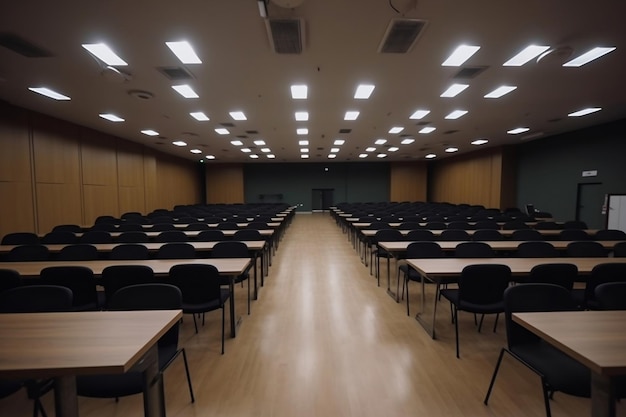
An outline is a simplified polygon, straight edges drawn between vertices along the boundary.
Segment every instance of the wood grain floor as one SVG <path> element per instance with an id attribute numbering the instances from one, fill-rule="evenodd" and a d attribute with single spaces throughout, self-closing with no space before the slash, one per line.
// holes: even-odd
<path id="1" fill-rule="evenodd" d="M 502 321 L 496 333 L 491 333 L 492 318 L 487 318 L 485 330 L 477 334 L 471 315 L 460 313 L 461 359 L 455 359 L 454 332 L 447 304 L 443 303 L 438 315 L 438 339 L 433 341 L 412 317 L 408 317 L 403 303 L 398 304 L 385 292 L 386 284 L 379 287 L 344 235 L 327 213 L 297 215 L 280 244 L 268 277 L 257 301 L 252 301 L 252 315 L 245 315 L 246 288 L 236 287 L 237 313 L 244 315 L 237 339 L 227 339 L 225 356 L 220 355 L 220 312 L 209 313 L 199 335 L 194 333 L 191 317 L 186 317 L 182 326 L 181 343 L 187 350 L 196 397 L 195 404 L 190 402 L 181 360 L 172 365 L 165 376 L 167 414 L 171 417 L 234 417 L 429 416 L 466 417 L 507 416 L 512 417 L 545 416 L 539 378 L 511 359 L 505 359 L 489 405 L 482 403 L 500 348 L 504 345 L 505 330 Z M 142 398 L 138 395 L 119 400 L 79 398 L 80 414 L 84 417 L 143 416 Z M 557 393 L 552 402 L 553 417 L 590 416 L 590 401 Z M 32 415 L 32 405 L 22 392 L 0 401 L 0 416 L 24 417 Z M 50 416 L 54 415 L 52 394 L 43 399 Z M 626 416 L 623 401 L 618 407 L 618 415 Z M 412 311 L 417 311 L 417 297 L 413 297 Z M 417 295 L 417 286 L 413 283 L 412 294 Z"/>

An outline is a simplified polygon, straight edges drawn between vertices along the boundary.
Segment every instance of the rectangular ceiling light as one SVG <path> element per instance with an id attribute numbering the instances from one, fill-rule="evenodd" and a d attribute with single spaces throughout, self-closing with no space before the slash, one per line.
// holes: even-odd
<path id="1" fill-rule="evenodd" d="M 185 84 L 183 85 L 178 85 L 172 86 L 172 88 L 185 98 L 197 98 L 199 97 L 195 91 L 189 85 Z"/>
<path id="2" fill-rule="evenodd" d="M 100 117 L 104 119 L 108 120 L 112 122 L 123 122 L 126 120 L 122 118 L 121 118 L 114 114 L 104 113 L 103 114 L 99 114 Z"/>
<path id="3" fill-rule="evenodd" d="M 213 155 L 206 155 L 206 159 L 213 160 L 215 159 L 215 156 Z"/>
<path id="4" fill-rule="evenodd" d="M 199 149 L 191 149 L 190 152 L 194 154 L 199 154 L 203 152 Z"/>
<path id="5" fill-rule="evenodd" d="M 332 153 L 336 153 L 340 151 L 340 148 L 331 148 L 330 151 Z"/>
<path id="6" fill-rule="evenodd" d="M 463 116 L 468 113 L 468 111 L 462 110 L 456 110 L 445 116 L 445 119 L 457 119 Z"/>
<path id="7" fill-rule="evenodd" d="M 241 148 L 241 151 L 244 153 L 250 153 L 251 151 L 251 149 L 247 148 Z"/>
<path id="8" fill-rule="evenodd" d="M 356 120 L 358 117 L 360 113 L 357 111 L 348 111 L 345 113 L 344 120 Z"/>
<path id="9" fill-rule="evenodd" d="M 425 155 L 426 160 L 427 159 L 431 159 L 436 158 L 436 154 L 431 154 L 433 153 Z"/>
<path id="10" fill-rule="evenodd" d="M 410 119 L 417 120 L 419 120 L 423 118 L 430 113 L 430 110 L 416 110 L 410 117 Z"/>
<path id="11" fill-rule="evenodd" d="M 240 111 L 234 111 L 229 113 L 231 117 L 235 120 L 242 121 L 247 119 L 244 113 Z"/>
<path id="12" fill-rule="evenodd" d="M 601 108 L 597 107 L 593 108 L 587 108 L 568 114 L 568 116 L 573 117 L 578 117 L 587 115 L 601 110 Z"/>
<path id="13" fill-rule="evenodd" d="M 442 97 L 455 97 L 467 88 L 470 86 L 466 84 L 455 84 L 457 83 L 453 84 L 439 96 Z"/>
<path id="14" fill-rule="evenodd" d="M 259 157 L 259 156 L 255 154 L 252 154 L 248 156 L 252 159 L 258 159 Z"/>
<path id="15" fill-rule="evenodd" d="M 179 41 L 177 42 L 166 42 L 166 44 L 169 48 L 178 58 L 183 64 L 201 64 L 202 62 L 195 52 L 190 44 L 186 41 Z"/>
<path id="16" fill-rule="evenodd" d="M 297 128 L 296 132 L 297 132 L 298 135 L 307 135 L 308 133 L 308 128 Z"/>
<path id="17" fill-rule="evenodd" d="M 309 157 L 309 155 L 307 154 L 301 154 L 301 159 L 308 159 Z"/>
<path id="18" fill-rule="evenodd" d="M 29 90 L 34 92 L 56 100 L 71 100 L 71 98 L 55 91 L 45 87 L 28 87 Z"/>
<path id="19" fill-rule="evenodd" d="M 176 146 L 181 147 L 187 146 L 187 143 L 183 141 L 175 141 L 171 143 Z"/>
<path id="20" fill-rule="evenodd" d="M 393 134 L 397 134 L 403 131 L 404 129 L 404 127 L 400 127 L 396 126 L 391 128 L 388 133 Z"/>
<path id="21" fill-rule="evenodd" d="M 376 145 L 382 145 L 386 143 L 387 141 L 386 139 L 380 138 L 379 140 L 378 138 L 375 142 Z"/>
<path id="22" fill-rule="evenodd" d="M 401 144 L 405 145 L 412 144 L 415 140 L 411 138 L 406 138 L 401 141 Z"/>
<path id="23" fill-rule="evenodd" d="M 334 145 L 336 146 L 340 146 L 344 144 L 345 142 L 346 141 L 341 139 L 337 139 L 334 141 Z"/>
<path id="24" fill-rule="evenodd" d="M 368 147 L 367 149 L 366 147 L 366 152 L 373 152 L 377 149 L 374 147 Z"/>
<path id="25" fill-rule="evenodd" d="M 269 159 L 274 159 L 275 157 L 275 155 L 273 154 L 268 154 L 265 156 Z"/>
<path id="26" fill-rule="evenodd" d="M 237 146 L 242 146 L 243 144 L 243 142 L 238 140 L 234 140 L 230 142 L 232 145 Z"/>
<path id="27" fill-rule="evenodd" d="M 529 128 L 525 127 L 520 127 L 518 128 L 517 128 L 507 131 L 508 134 L 518 134 L 526 132 L 530 130 Z"/>
<path id="28" fill-rule="evenodd" d="M 142 133 L 149 136 L 157 136 L 160 134 L 156 131 L 151 129 L 145 129 L 147 130 L 142 130 L 141 133 Z"/>
<path id="29" fill-rule="evenodd" d="M 596 47 L 578 57 L 571 60 L 563 64 L 564 67 L 579 67 L 588 63 L 609 53 L 615 50 L 615 47 Z"/>
<path id="30" fill-rule="evenodd" d="M 254 143 L 255 145 L 260 146 L 265 146 L 266 144 L 264 140 L 255 140 Z"/>
<path id="31" fill-rule="evenodd" d="M 478 139 L 471 142 L 472 145 L 482 145 L 488 143 L 488 140 L 484 139 Z"/>
<path id="32" fill-rule="evenodd" d="M 445 149 L 445 152 L 449 153 L 453 153 L 458 151 L 458 148 L 454 147 L 449 147 Z"/>
<path id="33" fill-rule="evenodd" d="M 328 157 L 329 159 L 333 159 L 336 158 L 336 154 L 329 154 Z"/>
<path id="34" fill-rule="evenodd" d="M 546 51 L 550 48 L 549 46 L 537 45 L 529 45 L 520 52 L 504 63 L 503 66 L 522 66 L 531 60 L 535 58 Z"/>
<path id="35" fill-rule="evenodd" d="M 494 90 L 484 96 L 484 98 L 499 98 L 513 91 L 518 87 L 514 86 L 500 86 Z"/>
<path id="36" fill-rule="evenodd" d="M 291 88 L 291 94 L 293 99 L 306 99 L 308 95 L 308 89 L 307 85 L 292 85 Z"/>
<path id="37" fill-rule="evenodd" d="M 301 146 L 307 146 L 309 145 L 309 141 L 307 140 L 301 140 L 297 143 Z"/>
<path id="38" fill-rule="evenodd" d="M 369 154 L 363 153 L 361 154 L 359 154 L 359 158 L 366 158 L 368 155 Z"/>
<path id="39" fill-rule="evenodd" d="M 82 47 L 89 51 L 89 52 L 108 65 L 113 66 L 127 66 L 128 64 L 110 49 L 106 44 L 102 43 L 95 44 L 82 44 Z"/>
<path id="40" fill-rule="evenodd" d="M 442 63 L 442 66 L 460 66 L 479 50 L 481 46 L 461 45 Z"/>
<path id="41" fill-rule="evenodd" d="M 309 119 L 309 113 L 305 111 L 298 111 L 300 112 L 295 112 L 295 120 L 298 121 L 308 121 Z"/>
<path id="42" fill-rule="evenodd" d="M 357 87 L 354 97 L 356 99 L 368 99 L 372 93 L 375 87 L 374 85 L 373 85 L 362 84 Z"/>
<path id="43" fill-rule="evenodd" d="M 389 147 L 388 150 L 390 152 L 395 152 L 399 150 L 399 148 L 397 147 Z"/>
<path id="44" fill-rule="evenodd" d="M 387 157 L 387 155 L 383 153 L 381 153 L 376 156 L 379 158 L 383 158 Z"/>
<path id="45" fill-rule="evenodd" d="M 208 121 L 210 120 L 208 116 L 203 112 L 193 112 L 189 113 L 193 118 L 199 121 Z"/>
<path id="46" fill-rule="evenodd" d="M 424 127 L 418 132 L 422 134 L 427 134 L 432 132 L 436 130 L 436 128 L 434 127 Z"/>
<path id="47" fill-rule="evenodd" d="M 269 148 L 263 147 L 265 148 L 261 148 L 261 152 L 266 153 L 270 153 L 271 151 L 271 149 Z"/>
<path id="48" fill-rule="evenodd" d="M 302 153 L 308 153 L 309 151 L 309 149 L 307 148 L 301 148 L 300 151 Z"/>
<path id="49" fill-rule="evenodd" d="M 228 135 L 230 132 L 225 128 L 217 128 L 216 127 L 215 132 L 221 135 Z"/>

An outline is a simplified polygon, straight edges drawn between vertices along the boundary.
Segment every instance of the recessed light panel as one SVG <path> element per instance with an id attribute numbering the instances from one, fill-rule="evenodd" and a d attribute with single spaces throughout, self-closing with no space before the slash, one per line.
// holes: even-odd
<path id="1" fill-rule="evenodd" d="M 108 65 L 113 66 L 127 66 L 128 64 L 121 58 L 110 49 L 106 44 L 102 43 L 98 43 L 96 44 L 82 44 L 82 47 L 89 51 L 89 52 Z"/>
<path id="2" fill-rule="evenodd" d="M 301 159 L 308 159 L 309 157 L 309 155 L 307 154 L 301 154 Z"/>
<path id="3" fill-rule="evenodd" d="M 244 113 L 240 111 L 234 111 L 229 113 L 231 117 L 235 120 L 242 121 L 247 119 Z"/>
<path id="4" fill-rule="evenodd" d="M 431 153 L 432 154 L 429 154 L 425 155 L 426 160 L 427 159 L 431 159 L 436 158 L 436 155 Z"/>
<path id="5" fill-rule="evenodd" d="M 228 135 L 230 133 L 228 129 L 224 128 L 217 128 L 216 127 L 215 132 L 221 135 Z"/>
<path id="6" fill-rule="evenodd" d="M 387 157 L 387 155 L 383 153 L 380 153 L 378 154 L 377 155 L 378 158 L 383 158 Z"/>
<path id="7" fill-rule="evenodd" d="M 305 85 L 292 85 L 291 88 L 291 94 L 293 99 L 306 99 L 308 95 L 308 87 Z"/>
<path id="8" fill-rule="evenodd" d="M 309 119 L 309 113 L 305 111 L 301 111 L 299 112 L 295 112 L 295 120 L 298 121 L 308 121 Z"/>
<path id="9" fill-rule="evenodd" d="M 46 87 L 29 87 L 29 90 L 42 95 L 56 100 L 63 101 L 71 100 L 71 98 Z"/>
<path id="10" fill-rule="evenodd" d="M 275 155 L 273 154 L 268 154 L 265 156 L 269 159 L 274 159 L 275 157 Z"/>
<path id="11" fill-rule="evenodd" d="M 345 140 L 340 139 L 336 139 L 333 144 L 336 146 L 340 146 L 344 144 L 345 142 Z"/>
<path id="12" fill-rule="evenodd" d="M 123 122 L 126 120 L 114 114 L 106 113 L 102 113 L 104 114 L 99 114 L 100 117 L 104 119 L 108 120 L 112 122 Z"/>
<path id="13" fill-rule="evenodd" d="M 427 134 L 432 132 L 436 130 L 436 128 L 434 127 L 428 127 L 428 126 L 423 128 L 418 132 L 422 134 Z"/>
<path id="14" fill-rule="evenodd" d="M 195 119 L 199 121 L 208 121 L 210 120 L 208 116 L 203 112 L 191 112 L 190 115 Z"/>
<path id="15" fill-rule="evenodd" d="M 337 155 L 335 154 L 329 154 L 328 157 L 330 159 L 336 158 Z"/>
<path id="16" fill-rule="evenodd" d="M 199 149 L 191 149 L 190 152 L 194 154 L 199 154 L 203 152 Z"/>
<path id="17" fill-rule="evenodd" d="M 348 111 L 345 113 L 344 120 L 355 120 L 358 118 L 359 114 L 359 112 L 357 111 Z"/>
<path id="18" fill-rule="evenodd" d="M 308 132 L 308 128 L 297 128 L 296 133 L 299 135 L 307 135 L 309 131 Z"/>
<path id="19" fill-rule="evenodd" d="M 215 156 L 213 155 L 206 155 L 205 158 L 210 160 L 214 160 L 215 158 Z"/>
<path id="20" fill-rule="evenodd" d="M 141 133 L 142 133 L 149 136 L 157 136 L 160 134 L 156 131 L 151 129 L 145 129 L 147 130 L 142 130 Z"/>
<path id="21" fill-rule="evenodd" d="M 440 97 L 446 97 L 448 98 L 457 96 L 459 94 L 467 88 L 470 86 L 466 84 L 452 84 L 451 86 L 440 95 Z"/>
<path id="22" fill-rule="evenodd" d="M 366 158 L 368 155 L 369 154 L 363 153 L 361 154 L 359 154 L 359 158 Z"/>
<path id="23" fill-rule="evenodd" d="M 399 150 L 399 148 L 397 147 L 389 147 L 388 150 L 390 152 L 395 152 Z"/>
<path id="24" fill-rule="evenodd" d="M 579 67 L 586 64 L 607 54 L 615 50 L 615 47 L 597 47 L 563 64 L 564 67 Z"/>
<path id="25" fill-rule="evenodd" d="M 234 140 L 230 142 L 232 145 L 237 146 L 242 146 L 243 144 L 243 142 L 238 140 Z"/>
<path id="26" fill-rule="evenodd" d="M 309 149 L 307 148 L 301 148 L 300 151 L 302 153 L 308 153 L 309 151 Z"/>
<path id="27" fill-rule="evenodd" d="M 445 152 L 449 153 L 453 153 L 458 151 L 458 148 L 454 147 L 449 147 L 445 149 Z"/>
<path id="28" fill-rule="evenodd" d="M 478 139 L 471 142 L 472 145 L 482 145 L 488 143 L 488 140 L 484 139 Z"/>
<path id="29" fill-rule="evenodd" d="M 430 110 L 416 110 L 410 117 L 410 119 L 416 120 L 420 120 L 421 119 L 430 113 Z"/>
<path id="30" fill-rule="evenodd" d="M 176 146 L 181 147 L 187 146 L 187 143 L 183 141 L 175 141 L 171 143 Z"/>
<path id="31" fill-rule="evenodd" d="M 374 147 L 368 147 L 367 149 L 366 147 L 366 152 L 373 152 L 377 149 Z"/>
<path id="32" fill-rule="evenodd" d="M 244 153 L 251 153 L 251 149 L 247 148 L 241 148 L 240 150 Z"/>
<path id="33" fill-rule="evenodd" d="M 382 139 L 377 139 L 375 142 L 376 145 L 381 145 L 386 143 L 387 141 L 386 139 L 380 138 Z"/>
<path id="34" fill-rule="evenodd" d="M 406 138 L 401 141 L 401 144 L 406 145 L 411 144 L 416 141 L 415 140 L 415 139 L 410 138 Z"/>
<path id="35" fill-rule="evenodd" d="M 460 66 L 479 50 L 481 48 L 478 46 L 464 45 L 460 45 L 442 64 L 442 66 Z"/>
<path id="36" fill-rule="evenodd" d="M 265 141 L 263 140 L 256 140 L 255 139 L 254 144 L 258 146 L 262 146 L 266 145 Z"/>
<path id="37" fill-rule="evenodd" d="M 510 59 L 503 64 L 503 66 L 521 66 L 548 50 L 551 47 L 547 46 L 533 45 L 529 45 L 520 52 Z"/>
<path id="38" fill-rule="evenodd" d="M 460 118 L 461 117 L 468 113 L 468 111 L 462 110 L 456 110 L 445 116 L 445 119 L 451 119 L 451 120 Z"/>
<path id="39" fill-rule="evenodd" d="M 484 98 L 499 98 L 513 91 L 518 87 L 514 86 L 500 86 L 494 90 L 484 96 Z"/>
<path id="40" fill-rule="evenodd" d="M 179 41 L 177 42 L 166 42 L 166 44 L 169 48 L 177 57 L 183 64 L 201 64 L 202 62 L 195 52 L 190 44 L 186 41 Z"/>
<path id="41" fill-rule="evenodd" d="M 358 86 L 354 96 L 355 99 L 368 99 L 372 93 L 375 87 L 374 85 L 370 85 L 362 84 Z"/>
<path id="42" fill-rule="evenodd" d="M 309 145 L 309 141 L 307 140 L 301 140 L 297 143 L 301 146 L 307 146 Z"/>
<path id="43" fill-rule="evenodd" d="M 568 114 L 568 116 L 573 117 L 578 117 L 587 115 L 601 110 L 601 108 L 597 107 L 593 107 L 595 108 L 587 108 Z"/>
<path id="44" fill-rule="evenodd" d="M 388 132 L 388 133 L 393 134 L 397 134 L 403 131 L 404 129 L 404 127 L 392 127 Z"/>
<path id="45" fill-rule="evenodd" d="M 200 97 L 198 95 L 189 85 L 185 84 L 186 85 L 178 85 L 172 86 L 172 88 L 185 98 L 196 98 Z"/>
<path id="46" fill-rule="evenodd" d="M 266 153 L 270 153 L 271 151 L 271 149 L 269 148 L 261 148 L 261 152 Z"/>
<path id="47" fill-rule="evenodd" d="M 526 132 L 530 130 L 529 128 L 525 127 L 521 127 L 513 129 L 512 129 L 506 132 L 509 134 L 518 134 Z"/>
<path id="48" fill-rule="evenodd" d="M 255 154 L 252 154 L 248 156 L 252 159 L 258 159 L 259 157 L 259 156 Z"/>
<path id="49" fill-rule="evenodd" d="M 332 153 L 336 153 L 340 151 L 340 149 L 338 148 L 331 148 L 330 151 Z"/>

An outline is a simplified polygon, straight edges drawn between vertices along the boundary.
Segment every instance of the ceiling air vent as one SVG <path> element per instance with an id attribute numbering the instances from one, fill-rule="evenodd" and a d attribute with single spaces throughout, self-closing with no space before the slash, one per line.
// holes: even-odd
<path id="1" fill-rule="evenodd" d="M 443 132 L 443 134 L 452 134 L 457 132 L 460 130 L 450 130 Z"/>
<path id="2" fill-rule="evenodd" d="M 181 67 L 158 67 L 157 70 L 163 74 L 167 78 L 174 81 L 180 81 L 193 79 L 193 77 L 188 71 Z"/>
<path id="3" fill-rule="evenodd" d="M 232 123 L 228 122 L 223 122 L 219 124 L 223 127 L 234 127 L 236 126 Z"/>
<path id="4" fill-rule="evenodd" d="M 256 130 L 246 130 L 246 133 L 249 134 L 254 135 L 260 133 Z"/>
<path id="5" fill-rule="evenodd" d="M 298 54 L 302 53 L 304 42 L 304 19 L 270 19 L 265 20 L 269 39 L 271 47 L 276 53 L 283 54 Z"/>
<path id="6" fill-rule="evenodd" d="M 0 45 L 16 53 L 29 58 L 36 58 L 49 57 L 54 56 L 50 52 L 34 44 L 15 34 L 6 32 L 2 32 L 0 35 Z"/>
<path id="7" fill-rule="evenodd" d="M 382 41 L 377 52 L 384 53 L 408 53 L 425 27 L 427 22 L 425 20 L 411 19 L 392 19 L 387 28 Z"/>
<path id="8" fill-rule="evenodd" d="M 347 134 L 351 133 L 351 129 L 350 129 L 343 128 L 339 130 L 339 133 L 342 134 Z"/>
<path id="9" fill-rule="evenodd" d="M 461 79 L 470 79 L 474 78 L 488 68 L 487 66 L 478 66 L 474 67 L 464 67 L 459 70 L 459 72 L 452 78 Z"/>

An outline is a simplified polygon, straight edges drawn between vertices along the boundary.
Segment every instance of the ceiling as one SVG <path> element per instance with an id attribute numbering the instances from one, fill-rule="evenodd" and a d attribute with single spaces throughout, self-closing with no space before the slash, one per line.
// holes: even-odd
<path id="1" fill-rule="evenodd" d="M 49 57 L 27 57 L 0 45 L 0 100 L 143 144 L 193 161 L 212 154 L 215 162 L 331 162 L 328 156 L 336 138 L 345 140 L 333 161 L 392 161 L 423 160 L 430 152 L 440 158 L 452 156 L 443 150 L 455 146 L 461 154 L 479 149 L 469 142 L 482 137 L 489 141 L 484 147 L 517 144 L 626 117 L 625 75 L 626 71 L 626 4 L 621 0 L 572 1 L 558 0 L 501 1 L 405 0 L 270 0 L 266 7 L 270 19 L 302 19 L 302 52 L 294 55 L 275 52 L 256 0 L 110 1 L 91 2 L 67 0 L 61 2 L 22 0 L 3 4 L 0 20 L 0 37 L 17 37 L 47 51 Z M 391 21 L 402 17 L 427 21 L 413 45 L 406 53 L 380 53 L 379 48 Z M 564 50 L 518 68 L 501 65 L 531 43 Z M 80 44 L 106 42 L 128 65 L 112 71 L 83 48 Z M 180 83 L 168 78 L 157 68 L 180 67 L 192 77 L 187 82 L 200 97 L 186 100 L 170 87 Z M 164 43 L 184 39 L 191 43 L 203 64 L 182 64 Z M 563 63 L 597 46 L 616 47 L 615 51 L 579 68 L 562 67 Z M 441 66 L 448 56 L 462 43 L 482 47 L 460 67 Z M 32 92 L 27 88 L 45 86 L 72 98 L 68 101 L 56 101 Z M 358 83 L 376 85 L 369 100 L 357 100 L 353 96 Z M 518 88 L 500 99 L 488 99 L 483 96 L 502 84 Z M 453 99 L 439 96 L 453 83 L 469 84 L 468 88 Z M 291 99 L 291 84 L 307 84 L 307 100 Z M 471 79 L 456 76 L 464 67 L 485 67 Z M 581 117 L 568 117 L 569 113 L 588 107 L 599 107 L 603 110 Z M 114 113 L 126 120 L 117 124 L 98 117 L 99 113 Z M 456 121 L 444 117 L 455 108 L 469 111 Z M 309 140 L 309 159 L 302 159 L 299 140 Z M 408 118 L 419 108 L 431 111 L 421 121 Z M 200 123 L 188 113 L 201 110 L 211 119 Z M 235 122 L 228 113 L 243 110 L 248 120 Z M 309 121 L 295 121 L 294 111 L 309 111 Z M 360 111 L 357 121 L 344 121 L 345 111 Z M 224 123 L 230 123 L 228 136 L 214 131 Z M 530 130 L 515 136 L 506 131 L 522 126 Z M 140 131 L 153 128 L 160 136 L 148 137 Z M 437 128 L 430 134 L 417 133 L 425 126 Z M 387 133 L 394 126 L 405 127 L 400 134 Z M 296 128 L 308 127 L 308 135 L 296 135 Z M 176 139 L 188 143 L 184 148 L 171 145 Z M 388 141 L 383 145 L 373 145 L 380 137 Z M 267 146 L 256 146 L 253 140 L 264 140 Z M 410 144 L 399 144 L 408 137 L 416 140 Z M 232 140 L 240 140 L 244 146 L 231 145 Z M 242 146 L 252 149 L 248 154 L 241 151 Z M 372 145 L 377 150 L 365 152 Z"/>

